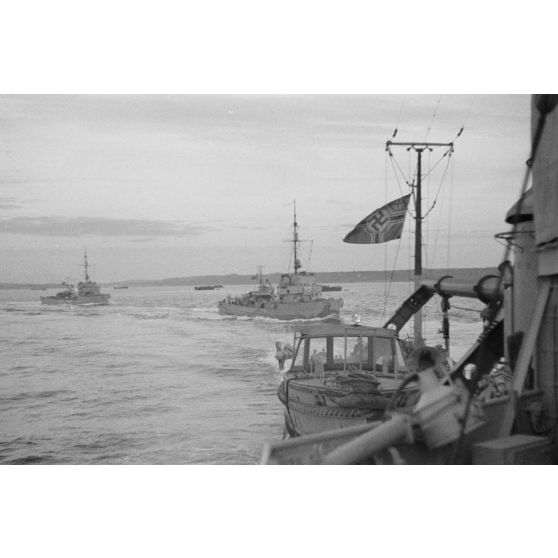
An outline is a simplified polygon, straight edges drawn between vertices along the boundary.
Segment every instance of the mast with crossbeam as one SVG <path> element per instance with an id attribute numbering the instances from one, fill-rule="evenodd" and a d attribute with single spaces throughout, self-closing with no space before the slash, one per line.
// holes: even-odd
<path id="1" fill-rule="evenodd" d="M 436 147 L 444 147 L 449 148 L 450 152 L 453 151 L 453 142 L 447 143 L 425 142 L 398 142 L 386 141 L 386 148 L 387 152 L 393 146 L 407 147 L 407 151 L 414 150 L 417 154 L 417 162 L 416 183 L 413 181 L 409 186 L 414 190 L 415 224 L 415 243 L 414 266 L 414 282 L 415 290 L 419 289 L 423 273 L 422 264 L 422 222 L 423 218 L 422 213 L 422 155 L 425 150 L 431 151 Z M 414 314 L 414 340 L 416 345 L 423 343 L 422 332 L 422 309 Z"/>

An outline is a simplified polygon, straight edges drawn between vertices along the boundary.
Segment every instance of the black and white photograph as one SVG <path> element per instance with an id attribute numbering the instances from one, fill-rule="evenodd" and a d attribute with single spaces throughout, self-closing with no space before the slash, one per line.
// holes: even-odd
<path id="1" fill-rule="evenodd" d="M 7 95 L 0 98 L 4 168 L 2 188 L 2 309 L 7 330 L 2 340 L 2 464 L 356 464 L 360 463 L 461 464 L 553 463 L 553 395 L 542 388 L 554 382 L 551 284 L 539 272 L 552 272 L 554 195 L 536 196 L 536 176 L 552 187 L 554 95 Z M 520 198 L 509 185 L 524 180 Z"/>
<path id="2" fill-rule="evenodd" d="M 6 57 L 0 99 L 0 475 L 6 499 L 0 518 L 8 533 L 7 556 L 295 556 L 393 552 L 444 557 L 481 514 L 501 536 L 526 508 L 540 516 L 537 497 L 552 492 L 553 466 L 558 463 L 558 96 L 552 63 L 552 24 L 532 6 L 508 6 L 505 13 L 479 1 L 454 9 L 434 0 L 422 5 L 364 6 L 364 2 L 237 3 L 105 2 L 86 8 L 61 0 L 48 6 L 30 1 L 7 11 L 1 44 Z M 531 542 L 466 540 L 460 548 L 466 554 L 539 550 L 549 541 Z M 535 537 L 551 529 L 544 513 L 532 532 L 527 520 L 520 530 Z"/>

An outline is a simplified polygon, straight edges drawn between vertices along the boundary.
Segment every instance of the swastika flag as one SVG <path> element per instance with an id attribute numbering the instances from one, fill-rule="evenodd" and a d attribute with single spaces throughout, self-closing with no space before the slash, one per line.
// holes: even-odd
<path id="1" fill-rule="evenodd" d="M 357 224 L 358 225 L 342 240 L 347 243 L 370 244 L 381 243 L 400 238 L 401 236 L 410 195 L 406 195 L 389 203 L 374 211 Z"/>

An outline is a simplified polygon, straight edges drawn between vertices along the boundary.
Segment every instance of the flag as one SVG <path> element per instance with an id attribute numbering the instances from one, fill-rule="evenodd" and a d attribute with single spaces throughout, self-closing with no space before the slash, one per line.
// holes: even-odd
<path id="1" fill-rule="evenodd" d="M 361 221 L 358 224 L 351 232 L 347 234 L 343 241 L 347 243 L 366 244 L 372 244 L 381 243 L 400 238 L 401 236 L 410 195 L 406 195 L 389 203 L 374 211 Z"/>

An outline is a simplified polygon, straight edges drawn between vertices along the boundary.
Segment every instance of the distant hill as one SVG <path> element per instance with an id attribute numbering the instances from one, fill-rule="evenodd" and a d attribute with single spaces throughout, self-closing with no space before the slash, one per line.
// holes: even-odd
<path id="1" fill-rule="evenodd" d="M 177 278 L 169 278 L 161 280 L 147 281 L 127 281 L 127 285 L 148 286 L 181 286 L 212 285 L 217 284 L 226 285 L 249 284 L 253 282 L 252 275 L 228 274 L 230 275 L 214 275 Z M 338 271 L 334 272 L 315 272 L 320 284 L 339 283 L 370 282 L 382 282 L 391 276 L 391 272 L 377 271 Z M 498 270 L 494 268 L 456 268 L 449 271 L 445 270 L 429 270 L 424 276 L 430 278 L 437 278 L 447 275 L 466 281 L 473 281 L 490 274 L 498 274 Z M 396 270 L 393 274 L 393 282 L 405 282 L 413 280 L 413 272 L 408 270 Z M 264 276 L 273 283 L 277 283 L 282 273 L 269 273 Z"/>
<path id="2" fill-rule="evenodd" d="M 249 284 L 253 282 L 252 275 L 227 274 L 229 275 L 211 275 L 184 277 L 176 277 L 157 280 L 137 280 L 123 281 L 101 284 L 105 286 L 131 285 L 138 286 L 184 286 L 213 285 L 217 284 L 226 285 Z M 371 282 L 382 282 L 391 278 L 392 272 L 376 271 L 338 271 L 334 272 L 316 272 L 319 282 L 323 284 L 338 283 Z M 447 275 L 466 281 L 474 281 L 485 275 L 493 274 L 497 275 L 499 271 L 495 268 L 457 268 L 449 270 L 430 270 L 424 274 L 427 278 L 437 278 Z M 58 288 L 61 284 L 0 283 L 0 289 L 25 289 Z M 396 282 L 405 282 L 413 280 L 413 270 L 395 270 L 392 280 Z M 278 282 L 281 273 L 264 274 L 273 283 Z"/>
<path id="3" fill-rule="evenodd" d="M 38 290 L 50 288 L 55 288 L 59 287 L 62 289 L 61 283 L 53 284 L 45 284 L 23 283 L 0 283 L 0 289 L 29 289 Z"/>
<path id="4" fill-rule="evenodd" d="M 229 275 L 210 275 L 186 277 L 177 277 L 158 280 L 137 280 L 102 283 L 104 287 L 116 285 L 143 286 L 171 286 L 222 285 L 228 285 L 249 284 L 253 282 L 252 275 L 227 274 Z M 376 271 L 337 271 L 335 272 L 315 272 L 320 284 L 365 282 L 381 282 L 391 278 L 392 272 Z M 464 281 L 474 281 L 488 274 L 498 275 L 497 268 L 456 268 L 451 270 L 441 269 L 429 270 L 424 276 L 433 279 L 448 275 Z M 0 283 L 0 289 L 23 289 L 56 288 L 61 284 L 34 284 Z M 397 270 L 393 272 L 393 282 L 405 282 L 413 280 L 413 270 Z M 277 273 L 264 274 L 273 283 L 277 283 L 281 274 Z"/>

